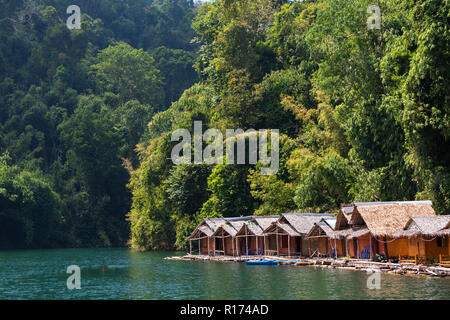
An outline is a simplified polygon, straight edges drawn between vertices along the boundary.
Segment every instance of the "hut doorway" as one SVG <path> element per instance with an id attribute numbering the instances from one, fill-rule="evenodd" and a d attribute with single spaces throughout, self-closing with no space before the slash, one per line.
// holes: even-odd
<path id="1" fill-rule="evenodd" d="M 358 251 L 358 242 L 357 238 L 353 238 L 353 250 L 355 258 L 359 258 Z"/>
<path id="2" fill-rule="evenodd" d="M 297 254 L 301 255 L 301 237 L 295 237 L 295 252 L 297 256 Z"/>
<path id="3" fill-rule="evenodd" d="M 245 237 L 239 237 L 238 243 L 238 247 L 239 253 L 241 256 L 242 254 L 247 255 L 246 242 L 246 241 Z"/>
<path id="4" fill-rule="evenodd" d="M 215 248 L 217 251 L 221 251 L 225 250 L 223 248 L 223 242 L 221 238 L 215 238 Z"/>

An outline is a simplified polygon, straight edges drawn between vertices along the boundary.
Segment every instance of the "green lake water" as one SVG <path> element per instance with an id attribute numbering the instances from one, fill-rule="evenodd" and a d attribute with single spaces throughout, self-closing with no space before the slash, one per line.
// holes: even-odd
<path id="1" fill-rule="evenodd" d="M 68 249 L 0 251 L 0 299 L 163 299 L 167 300 L 178 299 L 450 299 L 450 279 L 416 277 L 381 274 L 381 289 L 367 289 L 367 278 L 371 275 L 359 271 L 326 269 L 290 266 L 248 266 L 243 263 L 227 263 L 188 261 L 175 261 L 163 260 L 166 256 L 184 254 L 171 252 L 137 252 L 127 249 Z M 78 265 L 81 270 L 81 290 L 68 290 L 66 283 L 69 276 L 66 272 L 69 265 Z"/>

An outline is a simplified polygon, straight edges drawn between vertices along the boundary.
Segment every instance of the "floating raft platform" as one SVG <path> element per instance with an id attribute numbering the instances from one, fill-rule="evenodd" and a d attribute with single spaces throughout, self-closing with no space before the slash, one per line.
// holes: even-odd
<path id="1" fill-rule="evenodd" d="M 367 260 L 340 258 L 336 259 L 330 258 L 303 258 L 291 259 L 273 256 L 241 256 L 237 257 L 231 256 L 220 256 L 192 255 L 188 254 L 184 256 L 165 257 L 165 260 L 186 261 L 196 261 L 229 262 L 243 262 L 249 265 L 273 265 L 277 264 L 280 265 L 303 266 L 349 270 L 357 270 L 364 271 L 369 273 L 380 272 L 392 274 L 407 275 L 414 275 L 436 277 L 445 277 L 450 279 L 450 268 L 432 266 L 409 264 L 404 264 L 384 262 L 376 262 Z"/>

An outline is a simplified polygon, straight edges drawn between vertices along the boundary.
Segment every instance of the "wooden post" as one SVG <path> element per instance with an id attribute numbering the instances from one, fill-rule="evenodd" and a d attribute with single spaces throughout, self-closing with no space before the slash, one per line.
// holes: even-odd
<path id="1" fill-rule="evenodd" d="M 335 252 L 335 257 L 334 258 L 336 259 L 338 255 L 338 251 L 337 247 L 336 238 L 334 238 L 334 242 Z"/>
<path id="2" fill-rule="evenodd" d="M 310 237 L 308 241 L 309 243 L 309 255 L 311 258 L 311 239 Z"/>
<path id="3" fill-rule="evenodd" d="M 201 255 L 201 239 L 199 239 L 198 242 L 199 255 Z"/>
<path id="4" fill-rule="evenodd" d="M 231 237 L 232 247 L 232 253 L 234 257 L 235 255 L 235 251 L 233 237 Z"/>
<path id="5" fill-rule="evenodd" d="M 264 255 L 267 255 L 266 250 L 267 250 L 266 241 L 266 235 L 263 235 L 264 249 Z"/>
<path id="6" fill-rule="evenodd" d="M 291 255 L 290 248 L 290 235 L 288 235 L 288 257 L 292 256 Z"/>
<path id="7" fill-rule="evenodd" d="M 357 253 L 356 251 L 356 256 L 358 259 L 358 254 L 360 254 L 359 249 L 359 242 L 357 237 L 356 240 L 356 245 L 357 251 L 356 249 Z M 360 255 L 359 258 L 361 259 Z"/>
<path id="8" fill-rule="evenodd" d="M 223 232 L 222 230 L 222 236 L 223 250 L 223 254 L 225 257 L 225 242 Z"/>
<path id="9" fill-rule="evenodd" d="M 276 236 L 277 250 L 277 256 L 281 256 L 279 254 L 279 236 L 277 231 Z"/>
<path id="10" fill-rule="evenodd" d="M 192 255 L 192 240 L 189 240 L 190 246 L 190 255 Z"/>
<path id="11" fill-rule="evenodd" d="M 256 237 L 256 247 L 257 251 L 256 254 L 259 255 L 259 243 L 258 239 L 259 241 L 257 234 Z"/>
<path id="12" fill-rule="evenodd" d="M 246 255 L 248 255 L 248 242 L 247 229 L 245 234 L 246 244 Z"/>
<path id="13" fill-rule="evenodd" d="M 210 237 L 207 237 L 208 245 L 208 256 L 210 256 Z"/>
<path id="14" fill-rule="evenodd" d="M 417 255 L 415 255 L 415 264 L 417 265 L 418 264 Z"/>
<path id="15" fill-rule="evenodd" d="M 388 256 L 388 252 L 387 243 L 386 236 L 384 236 L 383 240 L 384 244 L 383 242 L 384 248 L 385 257 L 387 260 Z"/>
<path id="16" fill-rule="evenodd" d="M 302 251 L 303 249 L 303 236 L 299 236 L 299 255 L 301 258 L 303 251 Z"/>

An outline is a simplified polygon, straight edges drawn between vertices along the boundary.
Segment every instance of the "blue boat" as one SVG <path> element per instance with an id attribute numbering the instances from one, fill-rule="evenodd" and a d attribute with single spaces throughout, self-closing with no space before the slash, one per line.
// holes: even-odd
<path id="1" fill-rule="evenodd" d="M 278 264 L 278 260 L 261 260 L 259 261 L 246 261 L 245 263 L 248 265 L 276 265 Z"/>

